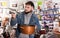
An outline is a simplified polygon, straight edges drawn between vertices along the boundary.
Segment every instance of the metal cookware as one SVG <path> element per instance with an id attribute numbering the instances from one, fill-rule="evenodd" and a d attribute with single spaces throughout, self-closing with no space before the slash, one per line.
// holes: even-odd
<path id="1" fill-rule="evenodd" d="M 35 25 L 27 25 L 23 24 L 25 25 L 20 25 L 20 27 L 19 27 L 22 33 L 25 34 L 30 34 L 28 35 L 33 34 L 34 34 L 35 30 Z"/>

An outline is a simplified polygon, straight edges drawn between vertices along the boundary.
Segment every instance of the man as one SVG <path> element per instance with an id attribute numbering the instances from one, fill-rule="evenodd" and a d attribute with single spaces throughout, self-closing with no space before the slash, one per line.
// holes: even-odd
<path id="1" fill-rule="evenodd" d="M 32 1 L 27 1 L 29 2 L 25 3 L 25 11 L 21 13 L 16 15 L 17 14 L 13 14 L 12 17 L 11 22 L 11 26 L 13 26 L 17 23 L 18 24 L 25 24 L 36 25 L 37 27 L 38 32 L 40 30 L 40 26 L 38 18 L 36 16 L 33 11 L 34 9 L 34 5 Z M 30 38 L 34 38 L 34 34 L 28 35 L 20 33 L 18 26 L 17 27 L 16 32 L 17 38 L 20 36 L 18 35 L 22 35 L 20 38 L 28 38 L 24 36 L 28 36 Z M 22 37 L 22 36 L 23 36 L 24 37 Z"/>

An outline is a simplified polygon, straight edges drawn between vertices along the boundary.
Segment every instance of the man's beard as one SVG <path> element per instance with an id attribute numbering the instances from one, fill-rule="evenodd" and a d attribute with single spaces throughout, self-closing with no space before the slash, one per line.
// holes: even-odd
<path id="1" fill-rule="evenodd" d="M 25 14 L 31 13 L 32 11 L 27 12 L 25 11 L 24 10 Z"/>

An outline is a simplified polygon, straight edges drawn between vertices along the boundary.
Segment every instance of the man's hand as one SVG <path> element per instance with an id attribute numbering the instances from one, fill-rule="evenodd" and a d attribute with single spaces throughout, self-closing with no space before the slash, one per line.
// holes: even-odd
<path id="1" fill-rule="evenodd" d="M 11 14 L 12 18 L 15 19 L 16 18 L 16 14 L 12 13 L 14 14 Z"/>

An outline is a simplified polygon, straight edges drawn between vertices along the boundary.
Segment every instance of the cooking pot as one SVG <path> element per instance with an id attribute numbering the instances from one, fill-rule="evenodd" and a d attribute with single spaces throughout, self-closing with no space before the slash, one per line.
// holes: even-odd
<path id="1" fill-rule="evenodd" d="M 35 30 L 35 25 L 29 25 L 23 24 L 25 25 L 20 25 L 20 28 L 19 26 L 21 33 L 26 34 L 30 34 L 28 35 L 33 34 L 34 34 Z"/>

